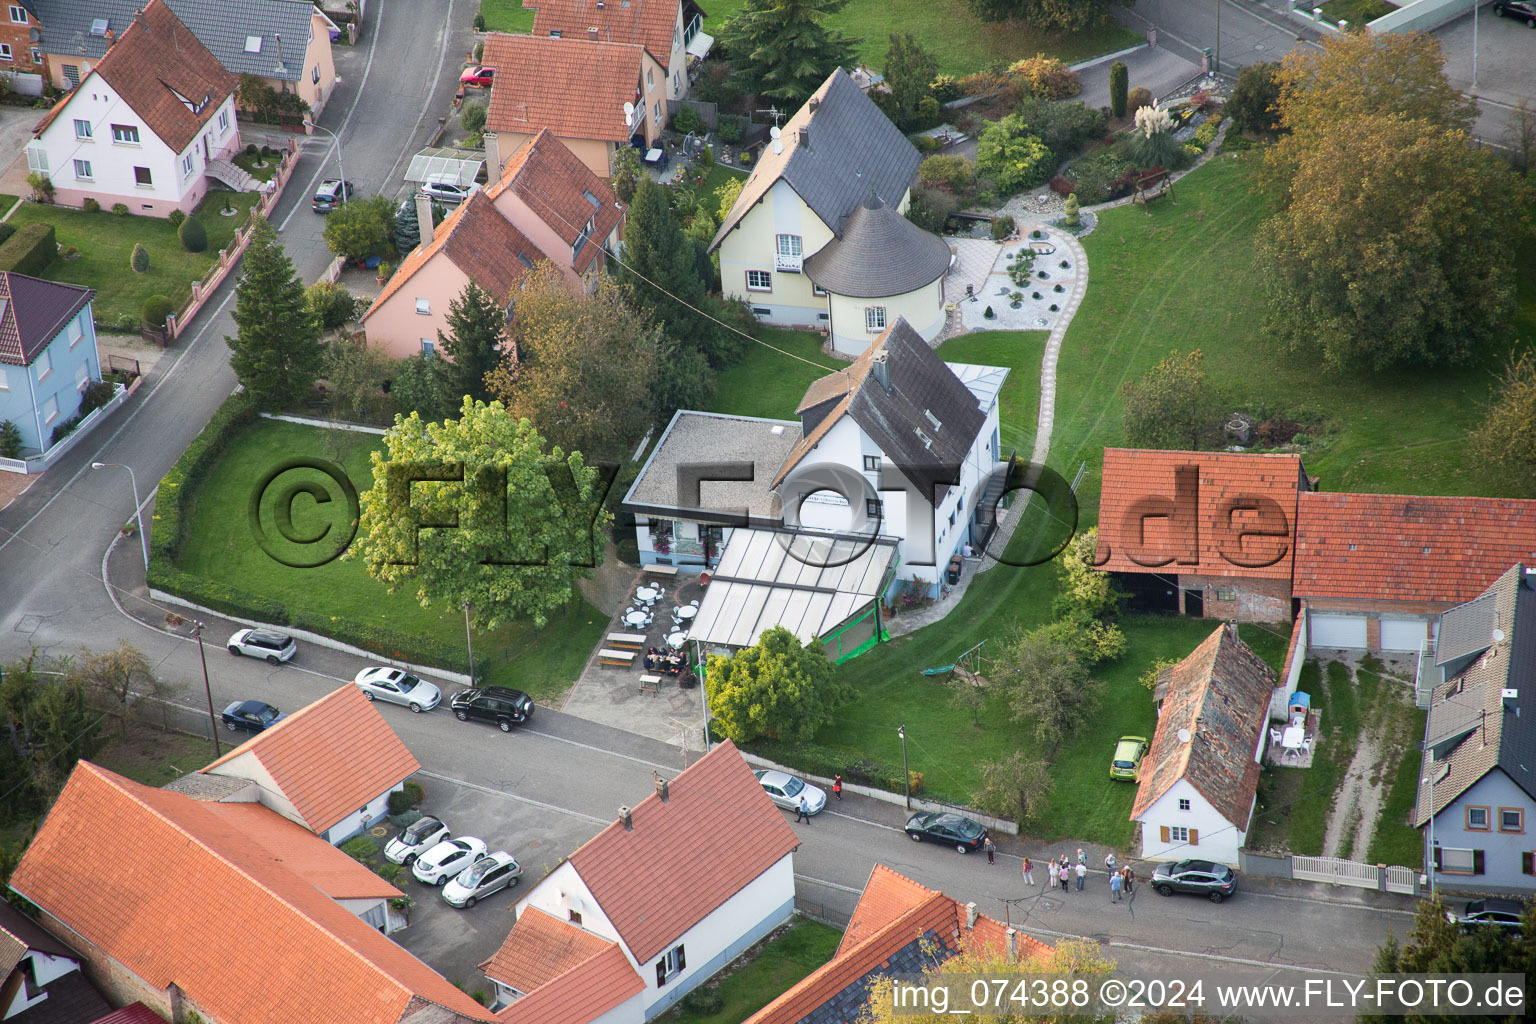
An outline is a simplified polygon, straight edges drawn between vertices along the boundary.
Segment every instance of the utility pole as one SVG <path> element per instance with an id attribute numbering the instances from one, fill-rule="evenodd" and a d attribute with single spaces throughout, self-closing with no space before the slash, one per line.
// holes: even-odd
<path id="1" fill-rule="evenodd" d="M 215 716 L 207 667 L 203 636 L 204 624 L 200 621 L 194 621 L 194 634 L 198 641 L 209 714 L 211 729 L 211 736 L 215 749 L 216 759 L 221 756 L 221 751 L 217 732 L 218 724 Z"/>
<path id="2" fill-rule="evenodd" d="M 1213 73 L 1219 73 L 1220 59 L 1219 55 L 1220 39 L 1220 16 L 1222 0 L 1216 0 L 1215 35 L 1215 42 L 1213 62 L 1211 69 Z"/>
<path id="3" fill-rule="evenodd" d="M 1429 788 L 1429 815 L 1428 820 L 1429 854 L 1426 858 L 1426 870 L 1429 877 L 1432 900 L 1436 894 L 1434 831 L 1434 825 L 1435 807 L 1433 799 L 1433 779 L 1435 766 L 1431 763 L 1430 772 L 1421 781 L 1427 784 Z"/>
<path id="4" fill-rule="evenodd" d="M 902 743 L 903 763 L 903 781 L 905 805 L 907 810 L 911 811 L 911 777 L 908 767 L 908 759 L 904 725 L 898 727 L 897 731 Z"/>
<path id="5" fill-rule="evenodd" d="M 475 686 L 475 675 L 472 642 L 470 626 L 470 603 L 466 601 L 463 605 L 465 613 L 466 637 L 469 659 L 469 665 L 470 685 Z"/>
<path id="6" fill-rule="evenodd" d="M 1472 6 L 1473 38 L 1472 81 L 1473 88 L 1477 88 L 1478 62 L 1478 8 L 1481 0 L 1473 0 Z"/>

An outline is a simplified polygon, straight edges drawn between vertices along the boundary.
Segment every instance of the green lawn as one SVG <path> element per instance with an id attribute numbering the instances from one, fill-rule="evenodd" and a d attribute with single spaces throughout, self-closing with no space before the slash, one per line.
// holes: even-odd
<path id="1" fill-rule="evenodd" d="M 4 216 L 18 200 L 17 196 L 5 194 L 0 194 L 0 217 Z"/>
<path id="2" fill-rule="evenodd" d="M 381 444 L 379 437 L 261 420 L 229 448 L 203 484 L 184 528 L 185 543 L 178 568 L 190 573 L 237 584 L 243 590 L 281 601 L 293 615 L 305 611 L 357 623 L 456 640 L 463 637 L 464 621 L 460 609 L 423 608 L 403 589 L 391 595 L 369 576 L 361 560 L 339 560 L 314 569 L 292 569 L 270 559 L 252 539 L 245 512 L 251 487 L 274 465 L 297 456 L 313 456 L 341 463 L 360 492 L 372 486 L 368 452 Z M 543 631 L 518 621 L 474 636 L 476 667 L 491 683 L 519 688 L 544 701 L 560 695 L 576 679 L 606 625 L 606 617 L 581 600 L 572 609 L 553 617 Z M 327 524 L 321 507 L 305 499 L 295 504 L 294 522 L 297 533 L 318 532 Z M 282 477 L 284 483 L 304 477 L 325 478 L 307 471 L 295 471 Z"/>
<path id="3" fill-rule="evenodd" d="M 756 336 L 766 345 L 746 344 L 743 360 L 718 374 L 718 388 L 711 411 L 766 418 L 794 419 L 796 407 L 810 384 L 826 372 L 764 346 L 770 345 L 832 370 L 846 366 L 846 362 L 821 353 L 823 338 L 817 333 L 760 327 Z"/>
<path id="4" fill-rule="evenodd" d="M 1233 398 L 1235 409 L 1318 410 L 1327 425 L 1326 436 L 1303 455 L 1306 467 L 1330 491 L 1455 495 L 1511 493 L 1463 459 L 1465 433 L 1478 423 L 1501 352 L 1464 368 L 1360 374 L 1324 370 L 1310 355 L 1287 355 L 1268 344 L 1263 333 L 1263 288 L 1254 262 L 1254 234 L 1266 212 L 1265 200 L 1250 190 L 1250 177 L 1259 153 L 1216 159 L 1177 184 L 1177 204 L 1117 208 L 1101 214 L 1099 228 L 1084 241 L 1092 270 L 1091 285 L 1061 347 L 1051 464 L 1069 475 L 1085 459 L 1091 471 L 1083 486 L 1085 501 L 1096 504 L 1103 447 L 1124 444 L 1118 386 L 1138 376 L 1171 350 L 1202 349 L 1208 379 Z M 1531 338 L 1536 321 L 1536 270 L 1522 258 L 1522 313 L 1509 336 Z M 1519 480 L 1515 496 L 1536 495 L 1536 479 Z"/>
<path id="5" fill-rule="evenodd" d="M 520 0 L 481 0 L 479 10 L 485 21 L 486 30 L 519 33 L 531 32 L 537 10 L 523 8 Z"/>
<path id="6" fill-rule="evenodd" d="M 722 1008 L 715 1013 L 701 1014 L 689 1011 L 687 999 L 660 1020 L 672 1024 L 737 1024 L 756 1012 L 831 959 L 842 936 L 838 929 L 798 916 L 780 935 L 747 953 L 753 959 L 737 966 L 711 987 L 717 988 L 723 1000 Z"/>
<path id="7" fill-rule="evenodd" d="M 1034 31 L 1016 23 L 986 23 L 977 18 L 962 0 L 849 0 L 845 9 L 827 18 L 827 24 L 860 41 L 855 48 L 859 60 L 877 70 L 883 67 L 891 32 L 911 31 L 936 54 L 941 72 L 959 76 L 976 72 L 995 60 L 1019 60 L 1042 52 L 1071 63 L 1131 46 L 1145 39 L 1140 35 L 1117 25 L 1079 34 Z M 718 0 L 707 5 L 706 31 L 713 34 L 743 7 L 743 0 Z"/>
<path id="8" fill-rule="evenodd" d="M 8 221 L 18 227 L 35 222 L 52 223 L 59 246 L 78 246 L 80 257 L 76 260 L 56 259 L 40 276 L 96 289 L 94 308 L 97 323 L 111 324 L 123 315 L 139 320 L 145 300 L 158 293 L 167 296 L 178 309 L 191 295 L 191 282 L 202 278 L 217 261 L 217 252 L 230 242 L 237 227 L 244 224 L 258 197 L 255 193 L 212 192 L 198 212 L 209 235 L 205 253 L 186 252 L 169 221 L 163 218 L 113 215 L 107 207 L 94 213 L 26 202 Z M 143 243 L 150 254 L 150 269 L 144 274 L 133 273 L 129 264 L 134 244 Z M 226 196 L 238 214 L 226 218 L 220 214 Z"/>
<path id="9" fill-rule="evenodd" d="M 1406 717 L 1402 728 L 1406 741 L 1401 755 L 1391 767 L 1393 777 L 1375 826 L 1375 831 L 1365 857 L 1367 863 L 1384 863 L 1422 869 L 1422 833 L 1407 822 L 1415 802 L 1423 764 L 1416 746 L 1423 736 L 1428 711 L 1414 708 Z"/>
<path id="10" fill-rule="evenodd" d="M 251 156 L 242 151 L 234 157 L 233 162 L 257 179 L 263 181 L 271 180 L 277 171 L 279 157 L 270 157 Z M 258 159 L 262 162 L 262 166 L 257 166 Z"/>

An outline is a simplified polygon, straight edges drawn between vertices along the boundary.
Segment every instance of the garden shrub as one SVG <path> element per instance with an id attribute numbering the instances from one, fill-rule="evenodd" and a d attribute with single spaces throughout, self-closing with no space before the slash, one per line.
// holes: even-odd
<path id="1" fill-rule="evenodd" d="M 90 197 L 86 197 L 82 203 L 82 208 L 84 212 L 91 213 L 99 212 L 101 208 L 99 201 Z M 173 216 L 181 211 L 173 211 Z"/>
<path id="2" fill-rule="evenodd" d="M 1065 197 L 1073 193 L 1075 186 L 1073 180 L 1065 176 L 1057 176 L 1048 183 L 1048 187 L 1059 195 Z"/>
<path id="3" fill-rule="evenodd" d="M 1128 89 L 1128 68 L 1122 61 L 1115 61 L 1110 67 L 1110 81 L 1109 85 L 1112 115 L 1117 118 L 1124 117 L 1127 109 Z"/>
<path id="4" fill-rule="evenodd" d="M 127 216 L 130 210 L 126 204 L 120 202 L 113 205 L 111 209 L 111 213 L 116 216 Z"/>
<path id="5" fill-rule="evenodd" d="M 1124 141 L 1121 146 L 1127 159 L 1138 169 L 1175 166 L 1182 157 L 1182 145 L 1174 135 L 1172 118 L 1167 111 L 1154 104 L 1136 109 L 1135 129 Z"/>
<path id="6" fill-rule="evenodd" d="M 178 230 L 178 237 L 182 245 L 188 252 L 197 253 L 203 252 L 207 249 L 208 239 L 206 229 L 198 217 L 193 216 L 185 219 L 181 224 Z"/>
<path id="7" fill-rule="evenodd" d="M 1137 87 L 1129 91 L 1127 103 L 1128 110 L 1132 112 L 1153 103 L 1153 97 L 1149 90 L 1144 87 Z"/>
<path id="8" fill-rule="evenodd" d="M 1065 99 L 1080 94 L 1081 86 L 1078 74 L 1072 71 L 1059 59 L 1038 54 L 1034 57 L 1014 62 L 1008 69 L 1012 85 L 1026 95 L 1052 100 Z"/>
<path id="9" fill-rule="evenodd" d="M 966 76 L 958 81 L 958 85 L 965 96 L 983 96 L 995 94 L 1008 86 L 1008 79 L 1006 75 L 991 71 L 982 71 Z"/>
<path id="10" fill-rule="evenodd" d="M 1079 102 L 1063 103 L 1030 98 L 1018 106 L 1015 112 L 1023 121 L 1029 134 L 1037 135 L 1058 159 L 1065 159 L 1080 151 L 1082 147 L 1105 132 L 1107 125 L 1100 111 Z"/>
<path id="11" fill-rule="evenodd" d="M 1114 147 L 1104 147 L 1074 162 L 1067 175 L 1076 182 L 1076 193 L 1081 204 L 1091 205 L 1104 202 L 1124 195 L 1127 191 L 1116 191 L 1116 181 L 1129 170 L 1129 165 Z"/>
<path id="12" fill-rule="evenodd" d="M 1196 129 L 1192 142 L 1202 150 L 1207 149 L 1215 139 L 1223 119 L 1221 115 L 1215 114 L 1210 116 Z"/>
<path id="13" fill-rule="evenodd" d="M 955 195 L 943 188 L 925 185 L 921 182 L 912 189 L 907 217 L 920 228 L 935 233 L 940 233 L 949 217 L 953 213 L 959 208 L 959 201 Z"/>
<path id="14" fill-rule="evenodd" d="M 23 440 L 19 427 L 13 422 L 9 420 L 2 420 L 0 424 L 0 457 L 13 458 L 19 458 L 22 452 Z"/>
<path id="15" fill-rule="evenodd" d="M 103 380 L 91 380 L 82 392 L 81 401 L 79 412 L 82 416 L 104 405 L 111 400 L 115 392 L 112 384 Z"/>
<path id="16" fill-rule="evenodd" d="M 473 59 L 476 64 L 480 63 L 483 59 L 484 45 L 484 41 L 477 41 L 474 46 L 473 51 Z"/>
<path id="17" fill-rule="evenodd" d="M 409 794 L 402 790 L 398 790 L 390 793 L 387 799 L 387 807 L 389 815 L 393 816 L 402 814 L 414 806 L 413 802 Z"/>
<path id="18" fill-rule="evenodd" d="M 179 209 L 173 209 L 167 217 L 168 221 L 173 228 L 179 230 L 181 226 L 187 219 L 187 214 Z"/>
<path id="19" fill-rule="evenodd" d="M 632 535 L 615 540 L 616 558 L 625 565 L 638 566 L 640 562 L 637 539 Z"/>
<path id="20" fill-rule="evenodd" d="M 423 801 L 425 796 L 425 792 L 422 786 L 418 783 L 414 781 L 408 780 L 403 785 L 401 792 L 405 793 L 409 798 L 412 806 L 419 806 Z"/>
<path id="21" fill-rule="evenodd" d="M 17 230 L 15 225 L 5 222 L 0 222 L 0 245 L 2 245 L 14 235 Z"/>
<path id="22" fill-rule="evenodd" d="M 1003 240 L 1010 236 L 1015 230 L 1015 222 L 1011 215 L 1002 215 L 992 219 L 990 232 L 993 240 Z"/>
<path id="23" fill-rule="evenodd" d="M 341 844 L 340 849 L 349 856 L 360 861 L 365 861 L 377 855 L 379 851 L 378 842 L 366 835 L 358 835 Z"/>
<path id="24" fill-rule="evenodd" d="M 333 330 L 341 327 L 355 315 L 357 299 L 344 287 L 336 283 L 319 281 L 305 289 L 305 305 L 321 324 L 323 330 Z"/>
<path id="25" fill-rule="evenodd" d="M 930 136 L 922 135 L 915 135 L 910 138 L 914 146 L 921 153 L 929 154 L 934 153 L 942 147 L 937 139 Z"/>
<path id="26" fill-rule="evenodd" d="M 146 273 L 150 267 L 149 255 L 147 249 L 140 243 L 135 243 L 131 251 L 130 262 L 131 269 L 137 273 Z"/>
<path id="27" fill-rule="evenodd" d="M 50 223 L 34 223 L 21 228 L 0 245 L 0 271 L 7 271 L 39 277 L 54 260 L 58 251 L 54 228 Z"/>
<path id="28" fill-rule="evenodd" d="M 671 119 L 670 126 L 673 130 L 681 134 L 700 131 L 703 127 L 703 122 L 697 111 L 685 103 Z"/>
<path id="29" fill-rule="evenodd" d="M 472 27 L 474 31 L 479 32 L 485 31 L 486 22 L 483 14 L 477 11 L 472 21 Z"/>
<path id="30" fill-rule="evenodd" d="M 728 117 L 721 117 L 717 132 L 722 143 L 733 145 L 739 141 L 741 136 L 740 129 L 735 119 Z"/>
<path id="31" fill-rule="evenodd" d="M 467 133 L 480 133 L 486 124 L 487 116 L 487 108 L 484 104 L 474 103 L 464 105 L 460 115 L 460 125 Z"/>
<path id="32" fill-rule="evenodd" d="M 953 75 L 941 74 L 934 78 L 930 84 L 930 89 L 933 97 L 941 104 L 950 102 L 961 97 L 961 87 Z"/>
<path id="33" fill-rule="evenodd" d="M 918 173 L 919 181 L 924 185 L 942 188 L 956 195 L 962 194 L 970 188 L 974 181 L 975 173 L 974 164 L 965 157 L 957 154 L 929 156 L 921 162 Z"/>
<path id="34" fill-rule="evenodd" d="M 171 300 L 164 295 L 156 294 L 146 299 L 141 309 L 143 321 L 150 326 L 156 329 L 163 329 L 166 325 L 169 316 L 175 308 Z"/>
<path id="35" fill-rule="evenodd" d="M 1046 181 L 1055 165 L 1053 154 L 1040 138 L 1028 132 L 1023 119 L 1017 114 L 1011 114 L 985 128 L 978 138 L 976 171 L 993 179 L 998 192 L 1012 194 L 1032 188 Z"/>
<path id="36" fill-rule="evenodd" d="M 1281 66 L 1276 62 L 1262 62 L 1243 67 L 1238 74 L 1232 93 L 1224 108 L 1226 114 L 1231 117 L 1236 127 L 1242 130 L 1266 133 L 1274 131 L 1278 117 L 1276 109 L 1279 99 L 1280 85 L 1276 76 Z"/>
<path id="37" fill-rule="evenodd" d="M 934 127 L 940 122 L 941 108 L 938 100 L 931 96 L 924 96 L 918 101 L 916 111 L 919 124 L 924 129 Z"/>
<path id="38" fill-rule="evenodd" d="M 689 1013 L 699 1016 L 707 1016 L 718 1013 L 724 1007 L 724 998 L 717 986 L 708 986 L 694 989 L 683 1000 L 683 1006 Z"/>

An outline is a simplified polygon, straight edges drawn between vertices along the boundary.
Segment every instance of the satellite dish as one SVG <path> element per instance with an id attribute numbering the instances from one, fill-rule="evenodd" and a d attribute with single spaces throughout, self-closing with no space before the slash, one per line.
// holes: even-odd
<path id="1" fill-rule="evenodd" d="M 1495 628 L 1492 632 L 1491 636 L 1493 643 L 1501 643 L 1505 638 L 1505 632 L 1501 629 Z"/>
<path id="2" fill-rule="evenodd" d="M 1189 730 L 1184 728 L 1178 729 L 1177 736 L 1178 740 L 1182 743 L 1188 743 L 1191 739 L 1191 734 Z"/>
<path id="3" fill-rule="evenodd" d="M 623 112 L 626 122 L 627 123 L 633 120 L 635 108 L 633 102 L 625 102 L 623 105 Z"/>
<path id="4" fill-rule="evenodd" d="M 769 134 L 771 138 L 776 140 L 780 138 L 781 134 L 781 129 L 777 126 L 773 126 L 770 130 Z"/>
<path id="5" fill-rule="evenodd" d="M 776 126 L 770 129 L 770 147 L 775 154 L 781 154 L 783 151 L 783 145 L 780 138 L 781 134 L 781 129 Z"/>

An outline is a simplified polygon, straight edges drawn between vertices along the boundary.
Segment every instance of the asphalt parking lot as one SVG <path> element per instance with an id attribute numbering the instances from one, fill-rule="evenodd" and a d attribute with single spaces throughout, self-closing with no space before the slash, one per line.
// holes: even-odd
<path id="1" fill-rule="evenodd" d="M 398 943 L 468 992 L 494 990 L 478 967 L 501 945 L 515 920 L 512 907 L 539 879 L 607 824 L 560 810 L 533 805 L 502 794 L 449 782 L 421 773 L 414 777 L 427 793 L 421 809 L 445 822 L 454 836 L 469 835 L 484 839 L 491 851 L 507 850 L 524 870 L 520 882 L 464 911 L 444 903 L 437 887 L 422 885 L 407 873 L 398 885 L 413 898 L 408 927 L 392 936 Z M 515 780 L 508 780 L 507 790 L 515 793 Z M 391 827 L 389 837 L 400 831 Z"/>

